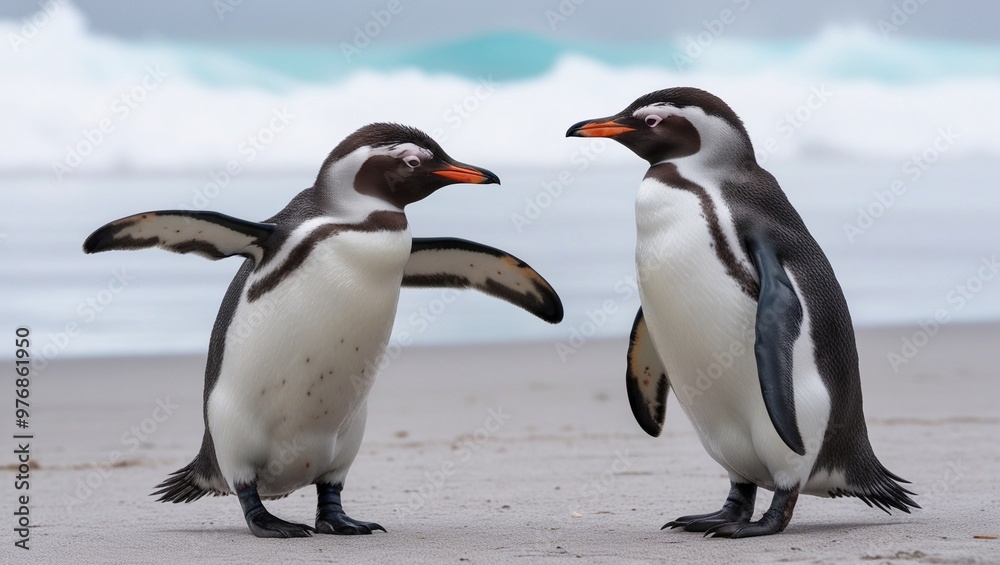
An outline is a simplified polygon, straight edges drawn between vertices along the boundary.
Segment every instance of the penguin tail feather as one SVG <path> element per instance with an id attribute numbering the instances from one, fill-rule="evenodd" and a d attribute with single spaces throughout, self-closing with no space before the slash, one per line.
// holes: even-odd
<path id="1" fill-rule="evenodd" d="M 910 508 L 921 509 L 919 505 L 911 499 L 909 495 L 917 495 L 903 487 L 898 483 L 911 484 L 905 480 L 886 469 L 882 464 L 876 463 L 878 468 L 867 474 L 863 480 L 855 484 L 850 485 L 847 489 L 839 488 L 829 491 L 830 497 L 855 497 L 860 499 L 870 507 L 876 507 L 890 515 L 890 509 L 895 509 L 910 514 Z"/>
<path id="2" fill-rule="evenodd" d="M 226 495 L 229 493 L 210 488 L 202 487 L 198 478 L 196 468 L 197 459 L 184 467 L 170 474 L 170 476 L 154 488 L 160 489 L 153 492 L 151 496 L 159 496 L 158 502 L 186 503 L 195 501 L 207 495 L 218 496 Z"/>

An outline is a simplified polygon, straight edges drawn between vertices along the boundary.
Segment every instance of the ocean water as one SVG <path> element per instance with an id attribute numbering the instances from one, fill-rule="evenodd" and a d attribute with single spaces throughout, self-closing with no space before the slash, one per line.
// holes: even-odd
<path id="1" fill-rule="evenodd" d="M 35 37 L 0 59 L 0 73 L 6 78 L 0 101 L 8 109 L 0 142 L 0 172 L 47 172 L 56 180 L 78 175 L 176 171 L 207 173 L 235 160 L 251 172 L 312 172 L 331 148 L 349 132 L 371 121 L 399 121 L 431 132 L 455 156 L 469 160 L 526 167 L 565 166 L 579 146 L 560 140 L 568 126 L 582 119 L 614 114 L 642 94 L 669 86 L 690 85 L 710 90 L 729 102 L 745 122 L 755 144 L 768 162 L 827 155 L 902 161 L 926 148 L 942 128 L 960 135 L 949 151 L 954 156 L 1000 156 L 1000 104 L 1000 46 L 908 41 L 861 27 L 834 27 L 810 39 L 748 42 L 722 37 L 696 49 L 681 38 L 653 44 L 608 44 L 560 41 L 516 34 L 499 34 L 442 44 L 398 45 L 375 42 L 346 55 L 341 46 L 315 47 L 256 45 L 225 46 L 159 42 L 128 43 L 90 33 L 81 15 L 69 3 Z M 632 156 L 608 152 L 601 162 L 627 166 Z M 0 37 L 19 33 L 20 22 L 0 21 Z"/>
<path id="2" fill-rule="evenodd" d="M 89 233 L 107 221 L 139 211 L 181 207 L 202 192 L 207 177 L 162 175 L 74 179 L 61 186 L 30 175 L 7 182 L 18 197 L 8 211 L 3 248 L 6 266 L 0 282 L 8 324 L 29 324 L 47 352 L 65 356 L 203 352 L 221 299 L 241 260 L 237 258 L 215 262 L 153 250 L 83 255 L 80 245 Z M 591 167 L 561 187 L 555 184 L 559 171 L 497 167 L 502 186 L 450 186 L 407 209 L 414 236 L 459 236 L 508 250 L 534 266 L 560 293 L 567 313 L 564 323 L 552 327 L 504 303 L 478 294 L 407 289 L 402 292 L 394 333 L 394 343 L 419 345 L 491 341 L 555 340 L 576 348 L 589 339 L 616 337 L 624 341 L 639 303 L 634 286 L 634 194 L 646 166 L 636 161 L 631 167 Z M 997 185 L 996 167 L 988 160 L 941 161 L 887 208 L 880 208 L 878 198 L 903 172 L 891 165 L 827 158 L 771 167 L 829 257 L 840 279 L 857 325 L 918 325 L 944 312 L 947 323 L 1000 319 L 1000 252 L 1000 199 L 983 197 Z M 261 175 L 236 178 L 212 200 L 210 208 L 245 218 L 264 219 L 312 180 L 307 175 Z M 878 214 L 859 222 L 859 208 Z"/>
<path id="3" fill-rule="evenodd" d="M 778 179 L 831 259 L 859 325 L 918 324 L 939 315 L 951 322 L 1000 319 L 1000 298 L 993 260 L 1000 244 L 999 167 L 1000 49 L 993 45 L 906 41 L 861 27 L 831 28 L 809 40 L 748 42 L 721 38 L 695 49 L 683 38 L 641 45 L 568 42 L 516 34 L 497 34 L 448 43 L 404 46 L 375 42 L 347 55 L 340 46 L 203 45 L 161 42 L 128 43 L 94 34 L 69 4 L 34 37 L 0 60 L 5 83 L 0 100 L 7 109 L 0 149 L 4 202 L 0 215 L 0 288 L 4 325 L 30 324 L 49 357 L 203 351 L 221 298 L 240 260 L 212 261 L 153 250 L 84 256 L 79 248 L 87 234 L 107 221 L 140 211 L 169 208 L 208 209 L 252 219 L 267 218 L 312 181 L 324 156 L 344 135 L 371 121 L 396 121 L 422 128 L 439 140 L 452 157 L 492 169 L 504 180 L 501 187 L 450 186 L 407 210 L 415 236 L 457 236 L 504 248 L 535 266 L 560 291 L 567 313 L 565 323 L 552 327 L 487 296 L 404 290 L 393 339 L 418 344 L 549 339 L 577 345 L 587 339 L 626 335 L 639 302 L 633 287 L 634 195 L 646 165 L 624 148 L 603 140 L 563 139 L 566 128 L 579 120 L 613 114 L 645 92 L 677 85 L 704 87 L 728 101 L 745 121 L 761 161 Z M 19 32 L 20 23 L 0 21 L 0 37 Z"/>

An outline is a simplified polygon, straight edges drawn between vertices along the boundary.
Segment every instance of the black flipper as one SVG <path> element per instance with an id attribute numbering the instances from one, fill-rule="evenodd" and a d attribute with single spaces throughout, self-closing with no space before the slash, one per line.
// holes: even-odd
<path id="1" fill-rule="evenodd" d="M 642 312 L 640 308 L 635 319 L 631 333 L 627 357 L 626 385 L 629 402 L 634 416 L 642 429 L 655 438 L 661 433 L 664 420 L 669 384 L 666 371 L 649 334 Z"/>
<path id="2" fill-rule="evenodd" d="M 515 305 L 550 323 L 559 323 L 563 317 L 563 307 L 557 294 L 548 282 L 531 267 L 519 259 L 501 250 L 466 240 L 454 238 L 414 238 L 410 257 L 405 267 L 402 286 L 432 288 L 444 287 L 457 288 L 472 288 Z"/>
<path id="3" fill-rule="evenodd" d="M 178 253 L 194 253 L 212 260 L 238 255 L 253 259 L 259 264 L 264 256 L 263 242 L 270 237 L 276 227 L 272 224 L 251 222 L 214 212 L 170 210 L 141 213 L 117 220 L 103 226 L 94 232 L 86 239 L 83 248 L 86 253 L 94 253 L 111 250 L 129 250 L 156 247 Z"/>
<path id="4" fill-rule="evenodd" d="M 756 323 L 755 355 L 764 403 L 777 433 L 788 447 L 797 454 L 805 455 L 805 448 L 797 424 L 794 400 L 793 373 L 793 346 L 800 333 L 803 311 L 792 284 L 782 266 L 773 246 L 763 234 L 755 234 L 747 239 L 747 246 L 758 275 L 760 283 Z"/>

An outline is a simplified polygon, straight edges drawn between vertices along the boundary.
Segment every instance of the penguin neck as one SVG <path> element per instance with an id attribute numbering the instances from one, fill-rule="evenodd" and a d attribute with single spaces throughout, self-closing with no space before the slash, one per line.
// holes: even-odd
<path id="1" fill-rule="evenodd" d="M 675 184 L 664 179 L 671 179 L 686 182 L 694 183 L 700 186 L 711 187 L 721 186 L 731 171 L 723 167 L 716 166 L 688 157 L 665 160 L 650 166 L 644 178 L 653 177 L 665 182 L 669 185 Z"/>
<path id="2" fill-rule="evenodd" d="M 664 163 L 673 163 L 680 169 L 704 174 L 710 176 L 724 176 L 740 170 L 749 170 L 758 167 L 751 143 L 745 132 L 720 118 L 708 117 L 694 123 L 701 141 L 697 151 L 688 155 L 657 161 L 649 160 L 651 168 Z"/>
<path id="3" fill-rule="evenodd" d="M 315 186 L 315 203 L 325 214 L 347 223 L 357 223 L 363 221 L 375 212 L 392 212 L 403 213 L 403 209 L 374 195 L 360 193 L 354 185 L 359 171 L 370 156 L 370 152 L 367 147 L 362 147 L 341 158 L 328 164 L 320 171 Z"/>
<path id="4" fill-rule="evenodd" d="M 685 176 L 716 179 L 720 180 L 727 177 L 738 175 L 742 172 L 752 170 L 758 167 L 751 148 L 747 149 L 731 147 L 725 147 L 707 148 L 691 155 L 654 162 L 650 161 L 650 169 L 666 164 L 672 164 Z"/>

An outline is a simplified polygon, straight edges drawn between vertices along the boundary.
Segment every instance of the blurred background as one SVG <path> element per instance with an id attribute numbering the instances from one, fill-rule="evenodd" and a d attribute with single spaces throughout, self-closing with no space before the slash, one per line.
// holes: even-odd
<path id="1" fill-rule="evenodd" d="M 1000 111 L 1000 5 L 990 1 L 944 2 L 910 0 L 801 3 L 787 1 L 717 0 L 687 4 L 646 1 L 520 0 L 490 3 L 384 0 L 344 3 L 183 0 L 168 3 L 43 0 L 0 4 L 3 129 L 0 156 L 4 201 L 0 218 L 0 282 L 4 326 L 29 325 L 43 363 L 59 357 L 204 352 L 219 302 L 240 260 L 214 262 L 154 250 L 84 256 L 80 246 L 92 229 L 121 216 L 154 209 L 214 210 L 256 221 L 270 216 L 311 183 L 326 153 L 355 128 L 373 121 L 398 121 L 428 131 L 455 158 L 496 171 L 503 186 L 452 186 L 407 209 L 414 236 L 460 236 L 508 250 L 536 267 L 561 293 L 567 312 L 565 323 L 552 327 L 495 300 L 469 293 L 457 298 L 432 290 L 402 292 L 394 338 L 418 345 L 488 341 L 550 340 L 572 345 L 597 336 L 625 340 L 639 300 L 634 289 L 634 195 L 647 165 L 622 147 L 602 140 L 564 139 L 566 128 L 579 120 L 613 114 L 644 93 L 681 84 L 706 89 L 724 98 L 745 121 L 761 163 L 777 178 L 834 264 L 857 325 L 913 327 L 935 323 L 990 322 L 1000 317 L 998 168 Z"/>

